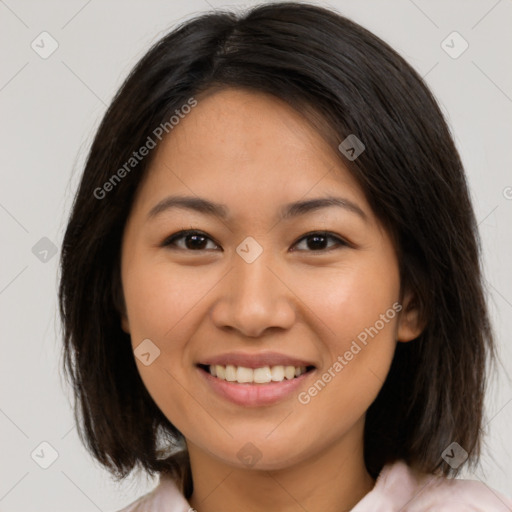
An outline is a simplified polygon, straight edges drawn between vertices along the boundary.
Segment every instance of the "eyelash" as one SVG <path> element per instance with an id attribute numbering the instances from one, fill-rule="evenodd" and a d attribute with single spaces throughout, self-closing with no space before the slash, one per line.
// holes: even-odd
<path id="1" fill-rule="evenodd" d="M 205 233 L 199 230 L 190 229 L 186 230 L 182 230 L 168 237 L 162 242 L 161 246 L 164 247 L 192 252 L 202 252 L 209 249 L 196 249 L 196 250 L 185 248 L 179 248 L 175 246 L 175 242 L 180 239 L 184 238 L 189 235 L 199 235 L 213 242 L 218 246 L 218 244 Z M 306 250 L 305 252 L 325 253 L 335 249 L 350 246 L 350 244 L 338 236 L 326 231 L 314 231 L 305 234 L 294 243 L 294 246 L 303 240 L 310 238 L 316 235 L 326 238 L 329 238 L 336 241 L 338 247 L 331 247 L 326 249 L 310 250 Z"/>

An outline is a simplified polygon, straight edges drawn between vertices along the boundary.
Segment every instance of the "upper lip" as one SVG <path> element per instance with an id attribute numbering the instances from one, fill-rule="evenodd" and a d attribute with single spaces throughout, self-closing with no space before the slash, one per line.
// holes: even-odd
<path id="1" fill-rule="evenodd" d="M 275 352 L 263 352 L 251 354 L 238 352 L 231 352 L 209 357 L 201 361 L 199 364 L 206 365 L 229 365 L 240 366 L 253 369 L 268 366 L 293 366 L 297 367 L 306 366 L 314 366 L 312 362 L 292 356 Z"/>

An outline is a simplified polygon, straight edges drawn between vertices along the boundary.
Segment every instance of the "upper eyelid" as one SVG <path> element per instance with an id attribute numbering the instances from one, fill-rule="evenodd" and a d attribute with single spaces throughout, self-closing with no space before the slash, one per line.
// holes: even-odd
<path id="1" fill-rule="evenodd" d="M 349 242 L 342 237 L 328 231 L 324 231 L 318 230 L 320 231 L 314 231 L 306 233 L 302 235 L 295 241 L 293 245 L 295 245 L 305 239 L 314 235 L 320 234 L 321 235 L 335 240 L 341 245 L 349 245 Z M 323 252 L 321 251 L 315 251 L 318 252 Z M 313 250 L 309 252 L 314 252 Z"/>
<path id="2" fill-rule="evenodd" d="M 202 231 L 198 229 L 192 229 L 183 229 L 169 236 L 164 239 L 163 244 L 166 244 L 170 242 L 175 240 L 180 239 L 189 235 L 198 235 L 203 236 L 214 242 L 217 245 L 219 245 L 211 236 Z"/>

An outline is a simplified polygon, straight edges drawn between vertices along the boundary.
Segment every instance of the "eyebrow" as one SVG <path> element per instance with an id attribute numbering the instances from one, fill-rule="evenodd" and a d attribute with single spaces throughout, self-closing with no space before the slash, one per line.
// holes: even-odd
<path id="1" fill-rule="evenodd" d="M 187 196 L 168 196 L 152 207 L 148 214 L 148 220 L 153 218 L 165 211 L 175 208 L 194 211 L 224 220 L 227 220 L 229 216 L 229 211 L 226 205 L 210 201 L 201 197 Z M 345 198 L 330 196 L 299 201 L 287 204 L 282 207 L 279 214 L 280 219 L 283 220 L 300 216 L 328 207 L 340 207 L 361 217 L 365 221 L 369 220 L 366 213 L 355 203 Z"/>

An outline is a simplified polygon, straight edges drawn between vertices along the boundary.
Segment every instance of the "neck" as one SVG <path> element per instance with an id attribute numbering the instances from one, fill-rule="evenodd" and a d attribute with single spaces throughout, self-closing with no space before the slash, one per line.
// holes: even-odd
<path id="1" fill-rule="evenodd" d="M 330 512 L 350 511 L 373 487 L 375 482 L 366 469 L 363 456 L 362 429 L 358 429 L 333 445 L 329 445 L 322 451 L 291 466 L 270 470 L 263 470 L 235 467 L 224 463 L 206 453 L 192 443 L 187 442 L 189 452 L 194 489 L 189 501 L 190 505 L 198 512 L 238 512 L 245 509 L 254 512 Z M 360 442 L 354 444 L 354 434 L 358 434 Z"/>

